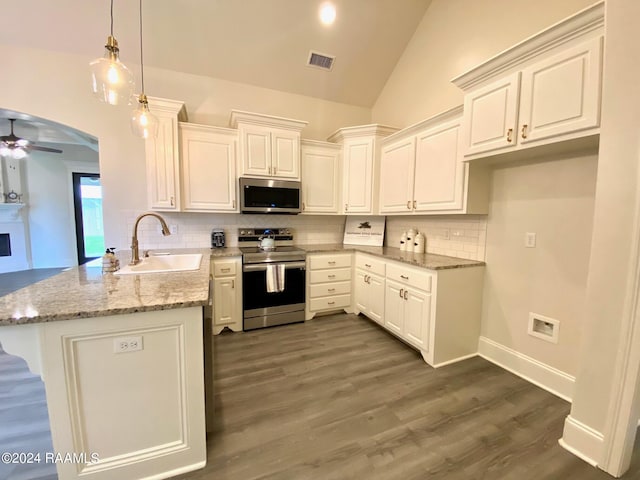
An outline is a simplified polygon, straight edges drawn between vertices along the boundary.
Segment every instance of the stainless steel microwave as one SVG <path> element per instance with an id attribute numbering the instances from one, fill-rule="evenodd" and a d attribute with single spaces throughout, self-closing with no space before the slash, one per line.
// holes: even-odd
<path id="1" fill-rule="evenodd" d="M 294 181 L 289 181 L 241 177 L 239 180 L 240 198 L 240 208 L 242 213 L 294 214 L 300 213 L 301 209 L 301 186 L 300 182 Z"/>

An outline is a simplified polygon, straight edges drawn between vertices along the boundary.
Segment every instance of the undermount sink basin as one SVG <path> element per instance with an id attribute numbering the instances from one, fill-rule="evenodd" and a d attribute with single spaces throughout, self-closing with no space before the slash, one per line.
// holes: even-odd
<path id="1" fill-rule="evenodd" d="M 117 275 L 156 273 L 190 271 L 198 270 L 200 266 L 202 258 L 202 254 L 170 254 L 168 255 L 153 255 L 144 258 L 136 265 L 126 265 L 113 274 Z"/>

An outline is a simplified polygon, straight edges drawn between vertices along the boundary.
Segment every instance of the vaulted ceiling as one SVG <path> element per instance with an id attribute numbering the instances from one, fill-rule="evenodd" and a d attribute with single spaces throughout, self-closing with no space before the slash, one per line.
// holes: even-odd
<path id="1" fill-rule="evenodd" d="M 217 78 L 367 107 L 372 106 L 432 0 L 332 0 L 338 13 L 335 23 L 328 27 L 319 23 L 318 12 L 323 0 L 146 0 L 143 5 L 145 65 Z M 3 3 L 2 13 L 4 20 L 0 29 L 0 43 L 85 55 L 88 62 L 101 55 L 109 27 L 109 0 L 20 0 Z M 123 62 L 136 66 L 139 61 L 138 1 L 133 0 L 114 0 L 114 33 L 119 42 Z M 306 66 L 310 50 L 336 56 L 333 69 L 329 72 Z M 153 94 L 152 81 L 146 85 L 148 93 Z"/>

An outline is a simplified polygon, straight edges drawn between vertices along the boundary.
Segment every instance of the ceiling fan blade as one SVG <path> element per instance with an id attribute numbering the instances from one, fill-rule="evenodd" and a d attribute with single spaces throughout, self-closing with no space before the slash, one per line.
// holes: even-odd
<path id="1" fill-rule="evenodd" d="M 29 150 L 34 150 L 52 153 L 63 153 L 63 151 L 62 150 L 46 147 L 34 145 L 29 146 Z"/>

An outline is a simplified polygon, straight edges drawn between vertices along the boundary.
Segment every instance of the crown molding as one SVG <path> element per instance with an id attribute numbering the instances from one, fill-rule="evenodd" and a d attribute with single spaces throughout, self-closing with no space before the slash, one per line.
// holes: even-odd
<path id="1" fill-rule="evenodd" d="M 297 131 L 301 131 L 308 123 L 307 121 L 298 120 L 275 116 L 258 113 L 236 110 L 232 110 L 230 117 L 229 124 L 231 128 L 238 128 L 238 124 L 246 124 L 257 125 L 275 128 L 280 128 Z"/>

